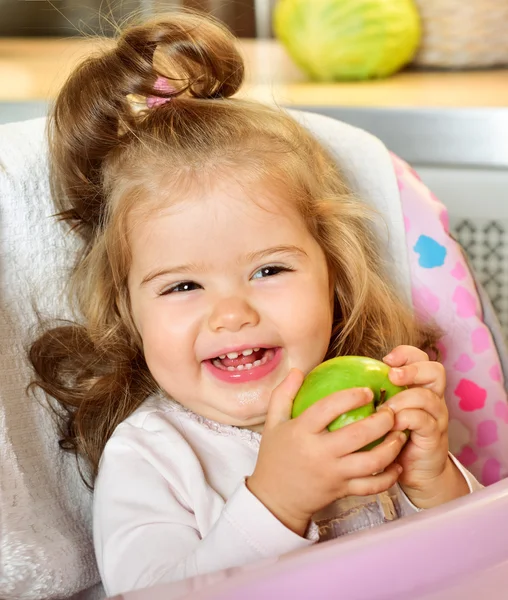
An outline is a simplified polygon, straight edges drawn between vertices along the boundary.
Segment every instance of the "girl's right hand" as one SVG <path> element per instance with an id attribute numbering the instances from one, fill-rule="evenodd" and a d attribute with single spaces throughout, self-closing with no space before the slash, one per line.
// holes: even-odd
<path id="1" fill-rule="evenodd" d="M 357 388 L 337 392 L 315 403 L 295 419 L 291 419 L 292 403 L 303 381 L 303 373 L 293 368 L 283 382 L 273 391 L 264 427 L 257 463 L 254 471 L 247 481 L 247 487 L 283 524 L 299 535 L 304 535 L 313 514 L 337 499 L 352 495 L 367 495 L 383 492 L 395 484 L 402 468 L 393 462 L 406 442 L 406 435 L 400 431 L 390 433 L 383 442 L 370 451 L 354 453 L 355 451 L 387 434 L 394 426 L 394 413 L 389 407 L 382 407 L 373 415 L 333 432 L 327 431 L 327 426 L 342 413 L 366 404 L 372 400 L 372 391 L 367 388 Z"/>

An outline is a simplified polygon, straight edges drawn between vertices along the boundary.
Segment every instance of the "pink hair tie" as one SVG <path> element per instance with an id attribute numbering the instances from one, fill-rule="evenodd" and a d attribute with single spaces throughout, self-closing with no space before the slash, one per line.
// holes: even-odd
<path id="1" fill-rule="evenodd" d="M 162 92 L 168 94 L 175 94 L 178 90 L 173 86 L 169 82 L 166 78 L 159 76 L 156 81 L 154 85 L 154 90 Z M 153 95 L 146 97 L 146 103 L 148 108 L 158 107 L 168 102 L 173 98 L 169 97 L 164 97 Z"/>

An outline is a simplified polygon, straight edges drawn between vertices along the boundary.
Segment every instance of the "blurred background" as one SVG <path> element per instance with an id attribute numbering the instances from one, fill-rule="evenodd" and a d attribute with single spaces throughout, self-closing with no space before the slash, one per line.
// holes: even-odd
<path id="1" fill-rule="evenodd" d="M 508 0 L 0 0 L 0 124 L 45 115 L 63 81 L 74 65 L 100 45 L 94 35 L 113 36 L 116 27 L 135 13 L 142 16 L 182 7 L 206 11 L 225 22 L 238 37 L 246 63 L 246 85 L 241 93 L 261 101 L 329 115 L 370 131 L 415 168 L 423 180 L 448 207 L 452 231 L 464 247 L 490 297 L 508 336 L 508 33 Z"/>
<path id="2" fill-rule="evenodd" d="M 118 23 L 136 11 L 146 15 L 172 8 L 185 7 L 210 12 L 223 21 L 240 37 L 266 36 L 271 34 L 271 11 L 273 7 L 273 0 L 139 0 L 85 0 L 54 0 L 50 3 L 43 0 L 0 0 L 0 36 L 39 36 L 78 35 L 82 32 L 88 33 L 100 31 L 105 35 L 112 35 L 114 28 L 106 21 L 106 17 Z"/>

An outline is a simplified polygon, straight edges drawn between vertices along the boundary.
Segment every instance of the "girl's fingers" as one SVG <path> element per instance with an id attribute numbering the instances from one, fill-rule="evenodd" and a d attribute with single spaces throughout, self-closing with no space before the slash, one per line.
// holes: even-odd
<path id="1" fill-rule="evenodd" d="M 393 411 L 389 407 L 383 406 L 374 414 L 354 423 L 348 425 L 327 435 L 326 442 L 331 453 L 338 458 L 352 453 L 377 440 L 392 430 L 395 423 Z"/>
<path id="2" fill-rule="evenodd" d="M 440 425 L 440 427 L 446 427 L 448 420 L 448 411 L 444 400 L 429 389 L 415 387 L 417 388 L 410 388 L 401 392 L 387 401 L 386 405 L 392 409 L 397 416 L 403 411 L 410 409 L 418 409 L 427 413 L 435 419 Z"/>
<path id="3" fill-rule="evenodd" d="M 403 386 L 418 386 L 427 388 L 431 390 L 439 396 L 443 396 L 446 384 L 446 373 L 444 367 L 440 363 L 427 361 L 422 361 L 409 364 L 401 367 L 391 368 L 389 372 L 389 380 L 396 385 Z"/>
<path id="4" fill-rule="evenodd" d="M 291 415 L 292 405 L 295 397 L 303 382 L 304 376 L 302 372 L 297 369 L 291 369 L 289 373 L 283 381 L 273 390 L 268 408 L 267 414 L 264 427 L 265 431 L 274 427 L 277 425 L 290 419 Z"/>
<path id="5" fill-rule="evenodd" d="M 393 463 L 384 472 L 364 477 L 352 479 L 348 482 L 348 495 L 364 496 L 381 493 L 387 490 L 394 485 L 397 481 L 402 469 L 400 465 Z"/>
<path id="6" fill-rule="evenodd" d="M 340 461 L 339 467 L 342 478 L 350 479 L 370 476 L 381 472 L 395 461 L 407 439 L 406 434 L 400 431 L 392 431 L 381 444 L 369 451 L 353 453 L 343 457 Z"/>
<path id="7" fill-rule="evenodd" d="M 305 410 L 296 420 L 308 433 L 320 433 L 326 429 L 331 422 L 344 413 L 356 408 L 369 404 L 373 399 L 373 392 L 368 388 L 352 388 L 331 394 L 315 403 Z"/>
<path id="8" fill-rule="evenodd" d="M 407 345 L 400 345 L 395 348 L 387 355 L 383 358 L 383 362 L 392 367 L 399 367 L 416 362 L 429 361 L 428 355 L 423 351 L 415 347 Z"/>
<path id="9" fill-rule="evenodd" d="M 403 431 L 407 429 L 419 436 L 426 438 L 433 438 L 436 436 L 440 436 L 443 431 L 436 419 L 427 412 L 423 410 L 415 409 L 407 409 L 398 413 L 396 416 L 394 428 L 398 431 Z M 414 442 L 414 437 L 411 438 Z"/>

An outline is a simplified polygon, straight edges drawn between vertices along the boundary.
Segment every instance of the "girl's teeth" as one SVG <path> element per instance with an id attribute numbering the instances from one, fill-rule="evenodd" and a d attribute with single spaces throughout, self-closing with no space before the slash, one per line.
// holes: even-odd
<path id="1" fill-rule="evenodd" d="M 275 353 L 273 349 L 267 349 L 264 354 L 263 358 L 252 363 L 242 364 L 235 366 L 237 367 L 231 366 L 225 367 L 220 361 L 226 357 L 226 355 L 222 355 L 218 358 L 213 360 L 212 363 L 215 367 L 223 370 L 234 371 L 248 370 L 257 367 L 261 366 L 265 364 L 269 361 L 273 359 Z M 228 358 L 238 358 L 238 353 L 235 352 L 227 354 Z M 258 350 L 255 349 L 244 351 L 244 353 L 247 352 L 247 356 Z"/>
<path id="2" fill-rule="evenodd" d="M 255 348 L 253 349 L 255 353 L 256 352 L 257 352 L 261 349 L 259 348 Z"/>
<path id="3" fill-rule="evenodd" d="M 236 352 L 231 352 L 224 355 L 219 356 L 220 359 L 224 359 L 226 356 L 230 359 L 234 359 L 238 358 L 241 354 L 244 356 L 250 356 L 255 351 L 259 351 L 259 349 L 246 349 L 240 353 Z"/>

